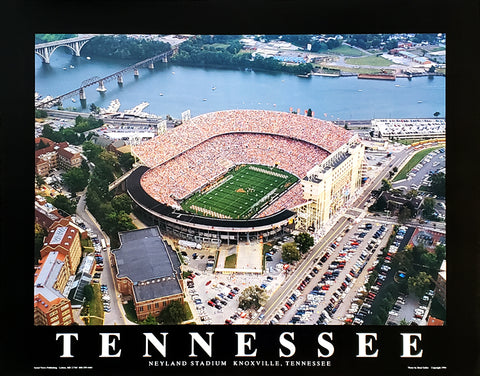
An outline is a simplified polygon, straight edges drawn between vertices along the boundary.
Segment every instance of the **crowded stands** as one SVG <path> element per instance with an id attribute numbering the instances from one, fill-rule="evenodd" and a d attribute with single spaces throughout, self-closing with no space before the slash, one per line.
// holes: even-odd
<path id="1" fill-rule="evenodd" d="M 260 164 L 278 167 L 295 175 L 301 179 L 314 166 L 352 138 L 351 133 L 328 122 L 300 115 L 269 111 L 233 110 L 205 114 L 194 118 L 160 136 L 134 147 L 134 152 L 150 169 L 141 178 L 141 186 L 151 197 L 160 202 L 175 207 L 190 194 L 214 182 L 228 171 L 231 166 L 242 164 Z M 271 205 L 256 216 L 264 216 L 273 214 L 285 208 L 292 208 L 304 202 L 300 183 L 285 193 Z"/>

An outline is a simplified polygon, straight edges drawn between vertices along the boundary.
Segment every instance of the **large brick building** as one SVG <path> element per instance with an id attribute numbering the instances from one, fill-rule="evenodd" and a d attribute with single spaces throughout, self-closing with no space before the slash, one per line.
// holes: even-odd
<path id="1" fill-rule="evenodd" d="M 34 325 L 69 325 L 73 323 L 73 315 L 70 301 L 63 296 L 63 292 L 70 276 L 69 266 L 65 261 L 65 255 L 55 250 L 44 255 L 40 261 L 34 276 Z"/>
<path id="2" fill-rule="evenodd" d="M 67 170 L 74 167 L 80 167 L 82 162 L 82 158 L 81 154 L 70 147 L 69 146 L 68 142 L 55 143 L 47 138 L 41 137 L 36 137 L 35 142 L 36 146 L 41 142 L 48 146 L 35 151 L 35 173 L 42 176 L 46 176 L 55 168 L 59 168 Z"/>
<path id="3" fill-rule="evenodd" d="M 79 232 L 77 229 L 61 220 L 56 222 L 50 227 L 49 232 L 44 242 L 44 245 L 40 252 L 42 258 L 52 251 L 56 251 L 62 254 L 65 258 L 65 262 L 69 269 L 71 275 L 75 274 L 77 268 L 80 262 L 81 254 L 82 256 Z"/>
<path id="4" fill-rule="evenodd" d="M 130 296 L 133 300 L 138 320 L 145 320 L 149 315 L 158 316 L 163 308 L 173 301 L 184 302 L 183 283 L 180 268 L 180 262 L 176 253 L 163 239 L 157 226 L 148 228 L 118 233 L 121 243 L 121 247 L 113 251 L 113 262 L 117 272 L 116 277 L 117 289 L 125 296 Z"/>

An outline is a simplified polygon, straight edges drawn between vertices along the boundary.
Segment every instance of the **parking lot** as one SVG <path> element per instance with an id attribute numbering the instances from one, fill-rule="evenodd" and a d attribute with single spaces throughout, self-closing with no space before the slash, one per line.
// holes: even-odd
<path id="1" fill-rule="evenodd" d="M 222 274 L 213 272 L 208 264 L 213 263 L 216 252 L 216 247 L 202 249 L 182 248 L 182 256 L 189 264 L 182 266 L 183 270 L 192 273 L 186 280 L 186 299 L 189 303 L 195 320 L 199 324 L 245 324 L 250 320 L 249 313 L 243 311 L 238 307 L 240 295 L 245 288 L 256 285 L 261 286 L 270 295 L 280 286 L 284 279 L 283 267 L 275 267 L 281 257 L 280 252 L 273 252 L 271 261 L 267 261 L 267 268 L 265 274 L 249 273 Z"/>
<path id="2" fill-rule="evenodd" d="M 373 255 L 382 248 L 393 226 L 374 223 L 368 219 L 353 226 L 346 235 L 331 244 L 326 253 L 292 293 L 283 306 L 276 314 L 271 323 L 290 324 L 319 324 L 342 325 L 349 317 L 345 315 L 349 305 L 342 302 L 350 302 L 367 275 L 365 271 L 373 262 Z"/>

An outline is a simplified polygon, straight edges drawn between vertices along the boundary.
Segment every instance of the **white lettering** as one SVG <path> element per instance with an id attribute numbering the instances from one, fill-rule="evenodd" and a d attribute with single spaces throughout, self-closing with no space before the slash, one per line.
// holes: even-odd
<path id="1" fill-rule="evenodd" d="M 327 354 L 323 354 L 319 348 L 317 351 L 317 356 L 320 357 L 329 357 L 333 355 L 334 351 L 334 347 L 332 343 L 324 339 L 325 334 L 326 335 L 328 336 L 330 340 L 333 340 L 333 333 L 331 332 L 323 332 L 319 334 L 318 338 L 318 342 L 321 347 L 325 348 L 328 352 Z"/>
<path id="2" fill-rule="evenodd" d="M 115 351 L 115 339 L 113 339 L 110 343 L 110 337 L 114 337 L 118 339 L 120 339 L 120 333 L 100 333 L 100 334 L 102 338 L 102 351 L 100 356 L 98 357 L 120 357 L 121 351 L 120 349 L 116 354 L 110 354 L 110 348 Z"/>
<path id="3" fill-rule="evenodd" d="M 368 354 L 367 353 L 367 349 L 372 351 L 373 344 L 373 340 L 370 338 L 367 343 L 367 337 L 373 337 L 376 341 L 377 337 L 377 333 L 357 333 L 357 335 L 359 339 L 359 352 L 356 357 L 377 357 L 378 355 L 378 348 L 374 353 Z"/>
<path id="4" fill-rule="evenodd" d="M 251 350 L 252 348 L 252 340 L 250 337 L 247 341 L 246 338 L 248 336 L 252 336 L 254 341 L 256 337 L 256 333 L 252 332 L 236 332 L 237 338 L 237 344 L 238 352 L 235 357 L 255 357 L 257 352 L 256 348 L 252 353 L 247 354 L 245 350 Z"/>
<path id="5" fill-rule="evenodd" d="M 66 358 L 73 358 L 73 355 L 71 355 L 71 338 L 74 337 L 77 341 L 78 339 L 78 333 L 57 333 L 56 336 L 56 340 L 58 340 L 61 336 L 63 339 L 63 354 L 59 357 Z"/>
<path id="6" fill-rule="evenodd" d="M 149 348 L 149 343 L 153 344 L 154 346 L 160 353 L 163 357 L 166 357 L 166 337 L 168 333 L 159 333 L 162 335 L 163 339 L 163 343 L 162 343 L 157 339 L 153 333 L 143 333 L 146 339 L 145 346 L 145 353 L 142 357 L 151 357 L 148 350 Z"/>
<path id="7" fill-rule="evenodd" d="M 294 355 L 296 351 L 296 347 L 295 347 L 294 343 L 286 339 L 285 336 L 288 335 L 293 341 L 294 339 L 294 332 L 283 332 L 280 336 L 279 340 L 281 345 L 290 351 L 288 353 L 284 353 L 280 347 L 279 352 L 279 356 L 282 357 L 290 357 Z"/>
<path id="8" fill-rule="evenodd" d="M 403 338 L 403 354 L 400 356 L 403 358 L 409 358 L 422 357 L 423 353 L 423 350 L 418 351 L 416 354 L 412 354 L 410 350 L 416 351 L 417 349 L 417 340 L 416 338 L 421 341 L 422 337 L 421 333 L 401 333 L 401 334 Z M 412 341 L 412 337 L 415 337 Z"/>
<path id="9" fill-rule="evenodd" d="M 195 346 L 194 346 L 196 342 L 202 348 L 209 357 L 212 357 L 212 338 L 213 332 L 209 332 L 205 333 L 209 336 L 209 343 L 208 343 L 203 339 L 199 333 L 195 332 L 191 333 L 189 333 L 191 337 L 192 341 L 191 342 L 191 353 L 188 357 L 195 357 L 197 356 L 194 351 Z"/>

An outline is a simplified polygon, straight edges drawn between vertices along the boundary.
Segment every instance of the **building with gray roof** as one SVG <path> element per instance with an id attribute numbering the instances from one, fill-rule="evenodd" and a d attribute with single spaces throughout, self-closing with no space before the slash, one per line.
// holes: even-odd
<path id="1" fill-rule="evenodd" d="M 125 296 L 129 296 L 133 299 L 138 319 L 143 321 L 150 314 L 157 317 L 161 310 L 171 302 L 177 300 L 183 302 L 183 281 L 181 275 L 180 262 L 176 253 L 163 239 L 157 226 L 137 230 L 121 232 L 119 234 L 121 246 L 112 252 L 114 257 L 114 264 L 117 272 L 116 279 L 118 290 Z"/>

